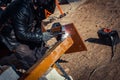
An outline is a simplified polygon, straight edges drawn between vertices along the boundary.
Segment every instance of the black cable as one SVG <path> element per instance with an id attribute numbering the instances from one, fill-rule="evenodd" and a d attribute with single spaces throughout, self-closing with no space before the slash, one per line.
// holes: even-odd
<path id="1" fill-rule="evenodd" d="M 67 80 L 71 80 L 71 79 L 68 75 L 60 65 L 59 62 L 54 63 L 56 64 L 56 65 L 60 70 L 63 74 L 66 79 Z"/>
<path id="2" fill-rule="evenodd" d="M 111 59 L 113 58 L 114 54 L 114 45 L 115 47 L 114 39 L 111 35 L 110 37 L 111 41 L 111 48 L 112 52 Z"/>
<path id="3" fill-rule="evenodd" d="M 119 37 L 117 33 L 114 37 L 112 36 L 110 36 L 111 42 L 111 46 L 112 52 L 111 59 L 112 59 L 116 50 L 116 44 L 118 43 L 119 39 Z"/>

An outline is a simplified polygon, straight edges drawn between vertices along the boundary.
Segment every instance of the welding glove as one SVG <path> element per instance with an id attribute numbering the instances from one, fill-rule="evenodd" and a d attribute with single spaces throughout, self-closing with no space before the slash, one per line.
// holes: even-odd
<path id="1" fill-rule="evenodd" d="M 50 32 L 44 32 L 43 35 L 43 41 L 47 42 L 49 40 L 54 37 Z"/>

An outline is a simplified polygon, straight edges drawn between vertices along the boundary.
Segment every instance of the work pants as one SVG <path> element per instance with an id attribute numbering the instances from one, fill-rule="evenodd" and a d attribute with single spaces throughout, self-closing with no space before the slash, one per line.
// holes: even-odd
<path id="1" fill-rule="evenodd" d="M 35 64 L 35 62 L 41 59 L 46 50 L 46 48 L 38 48 L 30 49 L 28 45 L 26 45 L 20 44 L 16 49 L 16 54 L 15 54 L 18 60 L 23 64 L 23 68 L 27 70 L 28 69 L 34 64 Z"/>

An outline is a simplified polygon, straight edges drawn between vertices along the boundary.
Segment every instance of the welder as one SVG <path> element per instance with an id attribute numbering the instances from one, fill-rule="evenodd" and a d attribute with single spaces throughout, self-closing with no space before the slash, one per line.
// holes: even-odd
<path id="1" fill-rule="evenodd" d="M 29 69 L 36 61 L 42 57 L 44 53 L 47 48 L 46 49 L 44 41 L 45 42 L 52 38 L 54 36 L 47 32 L 42 33 L 42 32 L 40 28 L 40 21 L 45 18 L 40 17 L 42 16 L 42 13 L 40 13 L 40 10 L 42 6 L 47 6 L 47 4 L 52 2 L 55 0 L 15 0 L 11 2 L 3 12 L 0 18 L 1 31 L 0 36 L 1 40 L 8 48 L 8 49 L 14 53 L 19 61 L 23 64 L 23 68 L 25 69 Z M 54 10 L 53 8 L 52 13 Z"/>

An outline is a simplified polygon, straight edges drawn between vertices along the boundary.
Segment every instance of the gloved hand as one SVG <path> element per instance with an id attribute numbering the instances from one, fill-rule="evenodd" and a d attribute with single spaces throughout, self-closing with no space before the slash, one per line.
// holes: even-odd
<path id="1" fill-rule="evenodd" d="M 44 32 L 43 35 L 43 41 L 47 42 L 49 40 L 54 37 L 50 32 Z"/>

